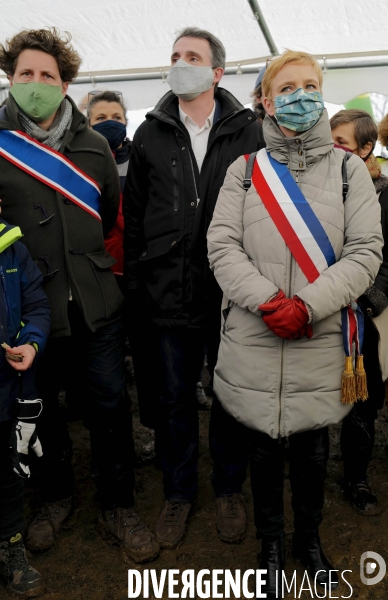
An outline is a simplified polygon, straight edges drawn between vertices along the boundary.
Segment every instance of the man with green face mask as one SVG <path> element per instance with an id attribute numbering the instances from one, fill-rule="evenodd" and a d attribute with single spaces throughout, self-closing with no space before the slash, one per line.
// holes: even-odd
<path id="1" fill-rule="evenodd" d="M 81 60 L 70 44 L 70 35 L 64 40 L 54 28 L 20 32 L 0 47 L 0 68 L 7 73 L 11 88 L 6 104 L 0 108 L 0 191 L 3 217 L 10 223 L 20 225 L 24 233 L 24 241 L 44 277 L 44 288 L 49 299 L 52 317 L 51 335 L 45 355 L 37 366 L 36 386 L 45 407 L 38 434 L 44 449 L 39 466 L 40 491 L 46 503 L 28 529 L 25 543 L 33 550 L 43 550 L 53 545 L 60 528 L 72 509 L 74 481 L 71 463 L 72 445 L 65 422 L 61 421 L 58 404 L 59 391 L 76 360 L 85 389 L 84 422 L 90 431 L 93 472 L 101 508 L 100 526 L 118 539 L 133 560 L 141 562 L 155 557 L 159 546 L 133 509 L 133 490 L 134 486 L 132 426 L 125 388 L 123 341 L 120 311 L 122 297 L 110 267 L 116 261 L 105 251 L 104 238 L 116 221 L 119 201 L 119 180 L 116 166 L 107 140 L 88 127 L 88 122 L 66 94 L 69 84 L 77 75 Z"/>

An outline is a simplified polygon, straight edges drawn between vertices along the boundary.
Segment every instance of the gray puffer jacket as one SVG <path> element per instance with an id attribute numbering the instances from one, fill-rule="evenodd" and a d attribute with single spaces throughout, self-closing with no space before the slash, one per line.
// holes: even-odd
<path id="1" fill-rule="evenodd" d="M 287 165 L 326 231 L 338 260 L 310 284 L 293 258 L 253 185 L 246 193 L 243 186 L 247 160 L 242 156 L 230 166 L 221 189 L 208 235 L 209 262 L 224 295 L 223 303 L 224 319 L 214 383 L 215 392 L 226 410 L 248 427 L 267 433 L 274 438 L 323 427 L 341 421 L 351 408 L 340 401 L 341 378 L 344 367 L 344 352 L 341 329 L 341 308 L 360 295 L 374 281 L 382 259 L 381 251 L 383 243 L 380 221 L 380 208 L 368 170 L 358 156 L 352 156 L 347 163 L 349 189 L 347 200 L 343 203 L 341 167 L 345 152 L 333 147 L 327 114 L 325 110 L 322 117 L 312 129 L 293 138 L 286 138 L 273 120 L 266 116 L 263 125 L 267 149 L 273 158 Z M 283 340 L 268 330 L 257 307 L 277 293 L 280 288 L 289 298 L 296 294 L 311 307 L 313 315 L 313 338 L 291 341 Z"/>

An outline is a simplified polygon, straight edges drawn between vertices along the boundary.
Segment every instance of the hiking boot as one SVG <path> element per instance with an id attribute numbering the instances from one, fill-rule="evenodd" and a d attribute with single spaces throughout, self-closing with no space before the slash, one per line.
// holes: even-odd
<path id="1" fill-rule="evenodd" d="M 172 549 L 183 539 L 186 529 L 187 519 L 191 508 L 191 504 L 186 502 L 174 502 L 166 501 L 163 509 L 155 527 L 155 536 L 159 543 L 161 548 Z"/>
<path id="2" fill-rule="evenodd" d="M 100 530 L 104 538 L 108 537 L 119 543 L 127 555 L 136 563 L 142 563 L 151 561 L 157 557 L 159 553 L 159 545 L 155 539 L 154 535 L 147 529 L 140 516 L 131 508 L 123 508 L 117 507 L 113 509 L 102 511 L 99 517 L 99 524 Z"/>
<path id="3" fill-rule="evenodd" d="M 210 410 L 212 405 L 212 398 L 206 395 L 206 393 L 201 382 L 196 383 L 196 395 L 197 405 L 199 410 Z"/>
<path id="4" fill-rule="evenodd" d="M 345 495 L 350 502 L 354 510 L 359 514 L 365 516 L 374 516 L 382 512 L 378 505 L 377 497 L 373 493 L 366 480 L 365 480 L 354 483 L 350 482 L 345 483 Z"/>
<path id="5" fill-rule="evenodd" d="M 7 583 L 7 590 L 21 598 L 34 598 L 44 593 L 45 585 L 41 576 L 29 563 L 27 559 L 22 537 L 19 533 L 8 541 L 0 542 L 0 573 Z"/>
<path id="6" fill-rule="evenodd" d="M 238 494 L 231 494 L 216 499 L 217 507 L 217 530 L 219 538 L 222 541 L 232 543 L 239 543 L 245 538 L 246 528 L 246 514 L 244 506 L 244 501 L 242 496 Z"/>
<path id="7" fill-rule="evenodd" d="M 301 532 L 295 531 L 293 535 L 292 544 L 292 553 L 295 560 L 301 562 L 305 568 L 308 568 L 311 576 L 314 579 L 315 583 L 320 585 L 325 590 L 335 590 L 339 586 L 338 569 L 334 568 L 324 554 L 322 549 L 318 532 Z"/>
<path id="8" fill-rule="evenodd" d="M 27 529 L 26 540 L 26 546 L 33 551 L 40 551 L 48 549 L 54 545 L 57 534 L 70 514 L 73 507 L 72 497 L 70 497 L 59 501 L 45 504 L 40 510 L 38 514 Z"/>

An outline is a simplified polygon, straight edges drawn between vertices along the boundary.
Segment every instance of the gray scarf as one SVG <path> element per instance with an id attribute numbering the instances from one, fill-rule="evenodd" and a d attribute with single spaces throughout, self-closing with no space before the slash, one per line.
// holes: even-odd
<path id="1" fill-rule="evenodd" d="M 19 108 L 19 117 L 25 131 L 28 134 L 35 139 L 56 150 L 60 149 L 65 131 L 70 127 L 72 120 L 72 104 L 66 99 L 64 99 L 58 109 L 56 115 L 52 124 L 48 131 L 42 129 L 39 124 L 32 120 Z"/>

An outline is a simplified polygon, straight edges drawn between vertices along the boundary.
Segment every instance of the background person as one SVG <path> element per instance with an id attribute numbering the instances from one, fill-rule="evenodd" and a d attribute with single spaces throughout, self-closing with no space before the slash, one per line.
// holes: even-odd
<path id="1" fill-rule="evenodd" d="M 37 356 L 43 353 L 50 330 L 50 313 L 48 299 L 42 288 L 43 276 L 30 257 L 26 247 L 18 241 L 23 235 L 18 227 L 11 227 L 0 217 L 0 269 L 3 283 L 0 287 L 0 344 L 8 344 L 8 354 L 22 356 L 22 361 L 16 362 L 7 357 L 4 349 L 0 347 L 0 575 L 6 580 L 9 591 L 24 599 L 38 596 L 46 589 L 41 575 L 30 565 L 26 555 L 22 536 L 24 528 L 23 509 L 23 478 L 29 477 L 28 450 L 33 449 L 40 457 L 42 452 L 41 445 L 36 438 L 35 423 L 42 408 L 42 401 L 38 400 L 33 380 L 33 364 Z"/>
<path id="2" fill-rule="evenodd" d="M 87 106 L 87 116 L 92 129 L 107 139 L 117 166 L 120 180 L 120 199 L 118 213 L 115 225 L 105 237 L 105 246 L 107 250 L 116 260 L 112 268 L 116 276 L 116 280 L 122 292 L 124 292 L 123 280 L 123 244 L 124 222 L 122 207 L 122 198 L 128 167 L 131 146 L 131 142 L 126 136 L 126 109 L 121 96 L 113 91 L 105 91 L 92 96 Z"/>
<path id="3" fill-rule="evenodd" d="M 378 139 L 381 145 L 387 150 L 388 148 L 388 115 L 385 115 L 381 121 L 378 126 Z M 383 175 L 388 176 L 388 160 L 385 152 L 385 157 L 379 157 L 379 161 L 381 165 L 382 173 Z"/>
<path id="4" fill-rule="evenodd" d="M 381 174 L 381 167 L 373 153 L 378 133 L 377 127 L 369 114 L 363 110 L 350 109 L 340 111 L 331 118 L 330 123 L 334 143 L 360 157 L 366 164 L 381 206 L 381 221 L 384 240 L 383 261 L 373 284 L 358 298 L 358 303 L 364 312 L 364 336 L 363 351 L 368 390 L 368 399 L 363 402 L 357 402 L 343 422 L 341 433 L 341 448 L 344 466 L 344 486 L 346 494 L 356 512 L 365 516 L 378 514 L 379 509 L 376 495 L 371 490 L 367 481 L 367 472 L 374 446 L 375 432 L 375 421 L 378 415 L 377 411 L 383 407 L 385 396 L 385 387 L 380 369 L 378 352 L 379 334 L 371 319 L 380 315 L 388 307 L 388 250 L 386 239 L 388 232 L 388 177 Z"/>
<path id="5" fill-rule="evenodd" d="M 7 73 L 11 87 L 7 102 L 0 110 L 0 136 L 3 144 L 11 144 L 10 151 L 23 156 L 25 170 L 1 156 L 0 161 L 0 193 L 3 215 L 11 222 L 20 223 L 24 233 L 24 240 L 34 260 L 42 272 L 52 314 L 51 332 L 45 356 L 37 366 L 36 381 L 38 393 L 46 406 L 38 423 L 38 433 L 45 450 L 40 466 L 40 490 L 46 503 L 28 529 L 26 541 L 31 549 L 40 550 L 50 547 L 73 506 L 74 480 L 71 462 L 72 447 L 66 425 L 59 413 L 58 396 L 74 360 L 80 366 L 87 393 L 84 402 L 84 422 L 90 431 L 92 470 L 101 509 L 100 527 L 119 542 L 131 557 L 140 561 L 155 557 L 159 547 L 133 508 L 134 458 L 131 419 L 125 393 L 123 334 L 121 315 L 122 296 L 111 270 L 114 260 L 105 249 L 104 238 L 116 222 L 119 200 L 119 181 L 116 167 L 108 142 L 88 127 L 88 122 L 66 94 L 69 84 L 77 75 L 81 60 L 70 44 L 70 35 L 62 39 L 57 29 L 22 30 L 0 48 L 0 67 Z M 50 153 L 51 148 L 69 159 L 59 161 L 57 153 Z M 44 152 L 34 139 L 45 145 Z M 35 177 L 36 170 L 46 178 Z M 27 142 L 29 153 L 23 151 Z"/>
<path id="6" fill-rule="evenodd" d="M 255 112 L 260 123 L 264 120 L 265 116 L 265 110 L 262 103 L 262 87 L 261 83 L 266 70 L 266 66 L 261 68 L 255 83 L 254 89 L 251 95 L 253 99 L 252 104 L 252 110 Z"/>
<path id="7" fill-rule="evenodd" d="M 253 171 L 251 187 L 246 191 L 243 184 L 247 167 L 246 157 L 240 157 L 229 169 L 218 199 L 208 233 L 208 244 L 210 265 L 224 293 L 223 308 L 227 309 L 215 373 L 215 392 L 225 409 L 247 428 L 246 433 L 252 440 L 251 477 L 257 537 L 263 539 L 260 568 L 267 569 L 266 593 L 268 598 L 276 598 L 276 584 L 285 563 L 283 490 L 285 441 L 288 436 L 290 450 L 290 477 L 294 515 L 293 551 L 323 587 L 337 587 L 338 580 L 321 548 L 318 530 L 322 519 L 326 465 L 328 457 L 328 424 L 340 422 L 351 408 L 341 403 L 341 376 L 345 365 L 341 326 L 341 309 L 357 298 L 374 279 L 380 266 L 382 241 L 379 208 L 370 178 L 360 159 L 352 156 L 348 162 L 349 194 L 343 204 L 341 168 L 345 152 L 333 149 L 329 122 L 321 94 L 323 76 L 320 66 L 312 56 L 302 52 L 287 51 L 271 62 L 262 80 L 263 104 L 267 113 L 262 126 L 267 149 L 258 151 Z M 306 225 L 323 242 L 328 258 L 312 275 L 297 252 L 303 239 L 309 244 L 303 258 L 310 257 L 315 238 L 312 234 L 306 236 Z M 286 198 L 297 201 L 304 220 L 295 222 L 295 212 L 286 213 Z M 283 230 L 284 219 L 277 221 L 278 214 L 290 214 L 294 226 Z M 265 193 L 270 184 L 272 193 Z"/>

